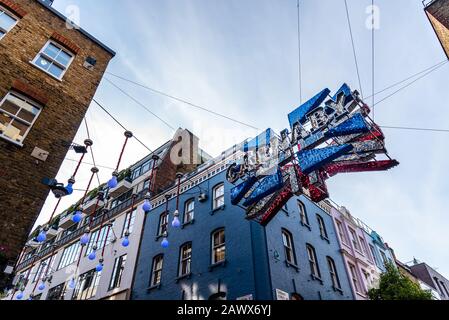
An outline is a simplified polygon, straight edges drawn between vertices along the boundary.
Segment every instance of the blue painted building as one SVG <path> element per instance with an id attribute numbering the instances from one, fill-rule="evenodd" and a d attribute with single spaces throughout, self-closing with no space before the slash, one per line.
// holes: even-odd
<path id="1" fill-rule="evenodd" d="M 171 224 L 177 201 L 175 185 L 153 199 L 153 210 L 147 214 L 134 279 L 131 299 L 141 300 L 206 299 L 255 299 L 259 300 L 286 299 L 326 300 L 353 299 L 332 219 L 325 207 L 321 208 L 304 197 L 292 199 L 266 228 L 245 219 L 245 210 L 230 203 L 230 191 L 233 186 L 225 178 L 227 166 L 224 155 L 219 162 L 210 161 L 182 180 L 180 189 L 179 208 L 181 228 L 174 228 Z M 168 249 L 160 245 L 165 235 L 169 243 Z M 170 195 L 167 203 L 165 195 Z"/>
<path id="2" fill-rule="evenodd" d="M 370 231 L 367 238 L 369 243 L 370 249 L 377 267 L 381 273 L 386 271 L 385 265 L 388 263 L 395 265 L 395 259 L 392 251 L 384 241 L 382 237 L 375 231 Z"/>

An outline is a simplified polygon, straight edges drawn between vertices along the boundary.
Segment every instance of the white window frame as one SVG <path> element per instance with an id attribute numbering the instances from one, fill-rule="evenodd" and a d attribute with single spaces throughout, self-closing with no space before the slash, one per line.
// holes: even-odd
<path id="1" fill-rule="evenodd" d="M 183 221 L 184 224 L 192 222 L 194 218 L 195 204 L 195 198 L 194 200 L 193 198 L 186 201 L 185 206 L 184 212 Z M 189 207 L 192 203 L 193 204 L 193 208 L 190 210 L 189 211 Z M 190 219 L 187 219 L 188 218 Z"/>
<path id="2" fill-rule="evenodd" d="M 309 244 L 307 244 L 306 247 L 309 263 L 311 274 L 313 277 L 317 278 L 321 278 L 321 274 L 317 259 L 315 248 Z"/>
<path id="3" fill-rule="evenodd" d="M 297 264 L 297 259 L 294 244 L 293 235 L 287 230 L 286 229 L 282 229 L 282 241 L 284 249 L 285 259 L 288 264 L 295 265 Z M 290 257 L 291 259 L 288 258 Z"/>
<path id="4" fill-rule="evenodd" d="M 3 6 L 0 5 L 0 12 L 4 12 L 0 14 L 6 14 L 15 20 L 15 23 L 7 30 L 0 27 L 0 30 L 5 33 L 4 35 L 0 35 L 0 40 L 14 28 L 17 24 L 20 19 L 20 18 L 7 9 Z"/>
<path id="5" fill-rule="evenodd" d="M 327 259 L 328 267 L 331 278 L 332 283 L 334 288 L 336 289 L 340 289 L 341 291 L 341 285 L 340 280 L 338 274 L 337 268 L 336 267 L 335 262 L 331 257 L 327 257 Z"/>
<path id="6" fill-rule="evenodd" d="M 358 293 L 361 293 L 360 281 L 357 274 L 356 266 L 350 263 L 349 263 L 348 267 L 349 267 L 351 277 L 353 286 L 355 291 Z"/>
<path id="7" fill-rule="evenodd" d="M 300 219 L 301 224 L 305 226 L 310 226 L 310 224 L 308 216 L 305 205 L 304 204 L 302 201 L 298 200 L 297 203 L 299 211 Z"/>
<path id="8" fill-rule="evenodd" d="M 320 234 L 323 238 L 328 239 L 328 235 L 326 227 L 324 220 L 321 215 L 318 214 L 316 215 L 319 227 L 320 233 Z"/>
<path id="9" fill-rule="evenodd" d="M 222 184 L 219 184 L 213 188 L 213 208 L 214 210 L 224 206 L 225 204 L 225 188 L 224 183 L 220 183 Z M 223 193 L 217 196 L 217 191 L 222 188 L 223 192 Z M 219 202 L 222 202 L 222 204 L 218 205 Z"/>
<path id="10" fill-rule="evenodd" d="M 191 274 L 192 249 L 192 244 L 193 243 L 189 242 L 183 245 L 180 249 L 179 264 L 178 276 L 181 277 L 187 276 L 187 275 Z"/>
<path id="11" fill-rule="evenodd" d="M 211 258 L 212 265 L 225 262 L 226 260 L 226 235 L 225 230 L 226 229 L 222 228 L 213 232 L 211 236 L 212 248 L 212 253 L 211 251 L 212 257 Z M 224 247 L 224 257 L 222 260 L 218 261 L 216 259 L 215 253 L 217 252 Z M 224 241 L 221 243 L 215 243 L 215 235 L 221 233 L 219 232 L 223 232 L 224 236 Z"/>
<path id="12" fill-rule="evenodd" d="M 357 232 L 354 229 L 350 228 L 349 229 L 350 236 L 351 238 L 352 244 L 354 248 L 357 252 L 362 253 L 362 251 Z"/>
<path id="13" fill-rule="evenodd" d="M 162 277 L 162 273 L 164 260 L 164 257 L 161 253 L 153 258 L 153 263 L 152 267 L 151 280 L 150 287 L 152 287 L 157 286 L 161 284 Z M 161 261 L 161 265 L 159 269 L 157 266 L 157 265 L 159 261 Z M 160 276 L 158 280 L 157 280 L 157 276 L 160 272 Z M 157 281 L 155 284 L 156 279 Z"/>
<path id="14" fill-rule="evenodd" d="M 61 81 L 67 71 L 72 63 L 75 57 L 75 53 L 74 53 L 65 47 L 54 41 L 50 39 L 46 43 L 42 48 L 38 54 L 36 56 L 30 63 L 34 66 L 38 68 L 54 78 Z M 51 44 L 62 50 L 67 54 L 71 56 L 71 58 L 67 65 L 68 66 L 65 66 L 51 57 L 44 53 L 44 50 Z M 52 74 L 37 64 L 37 61 L 41 56 L 50 61 L 50 62 L 63 69 L 62 73 L 61 73 L 60 77 L 58 77 Z"/>
<path id="15" fill-rule="evenodd" d="M 159 219 L 158 231 L 158 235 L 156 236 L 163 236 L 166 231 L 168 231 L 168 223 L 169 217 L 168 212 L 164 211 L 164 212 L 160 214 Z"/>
<path id="16" fill-rule="evenodd" d="M 11 119 L 10 124 L 14 120 L 24 123 L 29 126 L 27 131 L 24 133 L 23 137 L 20 142 L 19 142 L 8 137 L 2 133 L 0 133 L 0 137 L 19 146 L 23 146 L 23 142 L 24 142 L 31 129 L 34 125 L 37 119 L 42 112 L 43 106 L 35 101 L 21 94 L 20 94 L 13 90 L 11 90 L 3 98 L 0 103 L 0 112 L 7 114 Z M 2 108 L 3 105 L 9 96 L 13 96 L 36 108 L 40 110 L 38 112 L 31 123 L 17 116 L 10 113 Z"/>

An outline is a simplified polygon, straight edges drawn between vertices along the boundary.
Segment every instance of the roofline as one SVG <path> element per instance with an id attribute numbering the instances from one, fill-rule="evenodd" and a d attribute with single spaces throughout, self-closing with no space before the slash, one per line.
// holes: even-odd
<path id="1" fill-rule="evenodd" d="M 448 60 L 449 58 L 449 52 L 447 52 L 446 48 L 443 43 L 443 42 L 438 33 L 433 23 L 430 18 L 431 15 L 435 20 L 436 20 L 441 23 L 432 13 L 430 13 L 428 9 L 436 2 L 436 0 L 432 0 L 430 3 L 426 4 L 424 4 L 425 0 L 423 2 L 423 3 L 425 7 L 424 8 L 425 13 L 432 28 Z"/>
<path id="2" fill-rule="evenodd" d="M 116 52 L 104 44 L 96 38 L 86 31 L 79 26 L 75 24 L 71 21 L 72 25 L 76 26 L 76 30 L 97 44 L 102 48 L 109 53 L 115 58 Z M 42 0 L 36 0 L 37 4 L 38 3 L 61 19 L 67 22 L 68 18 L 48 4 L 46 3 Z"/>

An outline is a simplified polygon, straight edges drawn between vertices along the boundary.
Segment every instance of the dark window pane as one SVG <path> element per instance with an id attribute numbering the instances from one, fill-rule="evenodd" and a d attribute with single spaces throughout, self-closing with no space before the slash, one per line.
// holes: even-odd
<path id="1" fill-rule="evenodd" d="M 6 111 L 13 115 L 16 115 L 20 108 L 14 103 L 8 99 L 7 98 L 3 104 L 2 104 L 1 108 Z"/>

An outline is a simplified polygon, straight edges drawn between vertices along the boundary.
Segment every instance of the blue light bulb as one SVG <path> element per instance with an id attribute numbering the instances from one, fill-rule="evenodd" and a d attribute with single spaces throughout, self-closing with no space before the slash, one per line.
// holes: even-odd
<path id="1" fill-rule="evenodd" d="M 130 242 L 128 238 L 129 237 L 125 237 L 122 242 L 122 246 L 124 247 L 128 247 Z"/>
<path id="2" fill-rule="evenodd" d="M 172 222 L 172 227 L 177 228 L 179 228 L 181 225 L 180 221 L 178 217 L 174 217 L 174 218 Z"/>
<path id="3" fill-rule="evenodd" d="M 66 187 L 65 188 L 69 196 L 70 195 L 73 193 L 73 185 L 72 183 L 68 183 Z"/>
<path id="4" fill-rule="evenodd" d="M 89 242 L 90 238 L 89 234 L 86 233 L 81 237 L 80 242 L 82 245 L 86 245 Z"/>
<path id="5" fill-rule="evenodd" d="M 69 285 L 68 285 L 70 289 L 74 289 L 76 285 L 75 279 L 73 278 L 72 278 L 69 283 Z"/>
<path id="6" fill-rule="evenodd" d="M 144 212 L 148 212 L 151 211 L 152 207 L 150 202 L 147 200 L 146 200 L 143 205 L 142 208 Z"/>
<path id="7" fill-rule="evenodd" d="M 113 176 L 112 177 L 108 182 L 108 187 L 111 188 L 111 189 L 116 187 L 118 183 L 117 178 L 118 177 Z"/>
<path id="8" fill-rule="evenodd" d="M 103 269 L 103 264 L 101 263 L 96 266 L 96 270 L 97 272 L 101 272 Z"/>
<path id="9" fill-rule="evenodd" d="M 34 298 L 30 296 L 28 299 L 30 301 L 34 300 L 32 299 Z"/>
<path id="10" fill-rule="evenodd" d="M 22 291 L 17 295 L 16 299 L 19 300 L 23 299 L 24 295 Z"/>
<path id="11" fill-rule="evenodd" d="M 164 238 L 161 243 L 161 246 L 164 248 L 168 248 L 169 244 L 169 243 L 167 239 L 168 238 Z"/>
<path id="12" fill-rule="evenodd" d="M 38 242 L 41 243 L 45 241 L 47 237 L 46 232 L 47 231 L 41 231 L 38 236 L 37 239 Z"/>
<path id="13" fill-rule="evenodd" d="M 79 223 L 82 219 L 83 218 L 82 213 L 81 211 L 76 211 L 72 218 L 72 221 L 75 223 Z"/>
<path id="14" fill-rule="evenodd" d="M 88 259 L 92 261 L 96 259 L 96 252 L 95 250 L 93 251 L 88 255 Z"/>
<path id="15" fill-rule="evenodd" d="M 45 288 L 46 287 L 44 282 L 43 282 L 38 286 L 38 290 L 41 291 L 43 291 Z"/>

